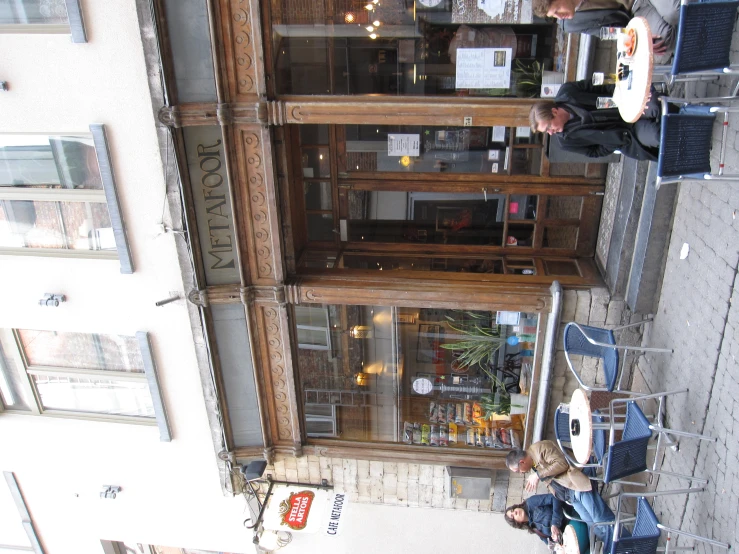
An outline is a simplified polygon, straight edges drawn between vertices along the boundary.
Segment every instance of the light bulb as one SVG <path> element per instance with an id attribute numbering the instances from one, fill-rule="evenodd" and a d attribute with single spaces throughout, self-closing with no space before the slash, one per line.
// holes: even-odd
<path id="1" fill-rule="evenodd" d="M 374 5 L 370 3 L 365 6 L 365 10 L 366 9 L 370 11 L 374 10 Z"/>
<path id="2" fill-rule="evenodd" d="M 373 32 L 374 31 L 374 27 L 372 26 L 369 26 L 365 27 L 366 30 L 370 32 Z"/>
<path id="3" fill-rule="evenodd" d="M 377 20 L 373 22 L 373 26 L 378 27 L 380 26 L 381 22 L 378 20 Z"/>
<path id="4" fill-rule="evenodd" d="M 374 33 L 371 33 L 369 36 L 372 40 L 376 39 L 378 35 Z"/>

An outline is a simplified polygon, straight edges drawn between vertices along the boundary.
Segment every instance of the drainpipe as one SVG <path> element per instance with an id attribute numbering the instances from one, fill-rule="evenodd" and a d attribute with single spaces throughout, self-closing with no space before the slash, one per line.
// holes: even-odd
<path id="1" fill-rule="evenodd" d="M 539 382 L 538 394 L 532 442 L 537 442 L 542 440 L 547 421 L 548 409 L 550 395 L 551 379 L 554 362 L 554 354 L 562 307 L 562 287 L 558 281 L 553 281 L 550 290 L 552 294 L 552 309 L 548 319 L 542 356 L 541 376 Z"/>

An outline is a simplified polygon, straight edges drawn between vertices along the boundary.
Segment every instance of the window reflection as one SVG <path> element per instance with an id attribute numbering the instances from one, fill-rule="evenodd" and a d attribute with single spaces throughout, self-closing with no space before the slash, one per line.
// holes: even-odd
<path id="1" fill-rule="evenodd" d="M 497 96 L 530 97 L 539 95 L 544 70 L 552 67 L 551 27 L 547 25 L 512 25 L 504 23 L 532 23 L 521 19 L 521 0 L 509 0 L 495 4 L 489 1 L 486 11 L 474 0 L 416 0 L 372 2 L 313 2 L 310 10 L 292 0 L 282 0 L 275 3 L 272 13 L 273 25 L 274 65 L 278 94 L 333 94 L 342 95 L 365 94 L 416 95 Z M 495 57 L 495 66 L 507 69 L 504 80 L 465 73 L 464 68 L 471 49 L 486 49 Z"/>
<path id="2" fill-rule="evenodd" d="M 311 312 L 323 311 L 331 333 L 330 349 L 301 347 L 299 351 L 299 372 L 309 436 L 339 438 L 347 440 L 458 448 L 509 448 L 522 440 L 535 348 L 538 320 L 536 314 L 375 306 L 311 305 Z M 298 318 L 306 317 L 303 309 Z"/>

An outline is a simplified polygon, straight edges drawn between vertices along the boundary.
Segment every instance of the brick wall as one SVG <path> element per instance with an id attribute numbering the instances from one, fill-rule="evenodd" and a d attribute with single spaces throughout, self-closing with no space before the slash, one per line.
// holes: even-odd
<path id="1" fill-rule="evenodd" d="M 309 456 L 280 458 L 266 471 L 279 480 L 318 483 L 325 478 L 338 490 L 347 493 L 351 501 L 414 507 L 425 507 L 480 511 L 503 511 L 504 507 L 521 501 L 531 494 L 524 492 L 524 476 L 502 470 L 495 472 L 490 498 L 484 501 L 449 498 L 448 483 L 445 467 L 439 465 L 399 463 Z M 548 421 L 552 421 L 555 408 L 562 402 L 567 402 L 578 383 L 567 367 L 560 338 L 563 326 L 570 321 L 600 326 L 612 326 L 621 324 L 630 316 L 623 301 L 611 300 L 607 290 L 601 288 L 584 291 L 566 290 L 564 294 L 560 331 L 557 341 Z M 586 381 L 595 382 L 597 365 L 585 359 L 581 364 L 581 373 Z M 554 439 L 553 431 L 549 427 L 546 437 Z M 635 335 L 625 340 L 637 340 Z M 538 492 L 545 493 L 543 485 Z"/>

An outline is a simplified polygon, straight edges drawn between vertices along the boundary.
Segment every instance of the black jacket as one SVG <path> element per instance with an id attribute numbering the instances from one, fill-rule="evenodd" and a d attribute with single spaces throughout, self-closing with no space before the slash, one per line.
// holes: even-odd
<path id="1" fill-rule="evenodd" d="M 565 33 L 584 33 L 596 36 L 599 36 L 601 27 L 626 27 L 633 16 L 624 10 L 620 9 L 594 9 L 575 11 L 573 19 L 564 20 L 563 25 Z"/>
<path id="2" fill-rule="evenodd" d="M 572 115 L 571 119 L 566 123 L 562 132 L 552 136 L 552 139 L 557 141 L 562 149 L 586 155 L 594 158 L 610 155 L 615 150 L 621 151 L 623 155 L 640 160 L 657 160 L 658 153 L 655 149 L 646 147 L 639 143 L 633 131 L 633 125 L 624 121 L 620 116 L 617 109 L 596 109 L 596 98 L 604 96 L 610 97 L 613 93 L 614 85 L 594 85 L 588 80 L 564 83 L 554 101 L 560 107 L 565 107 Z M 656 100 L 649 105 L 655 105 L 643 117 L 658 117 L 658 107 Z"/>
<path id="3" fill-rule="evenodd" d="M 551 494 L 542 494 L 529 497 L 526 501 L 526 506 L 529 520 L 529 524 L 546 536 L 540 537 L 546 544 L 547 538 L 551 538 L 551 526 L 554 525 L 562 530 L 564 522 L 563 507 L 563 503 Z"/>

